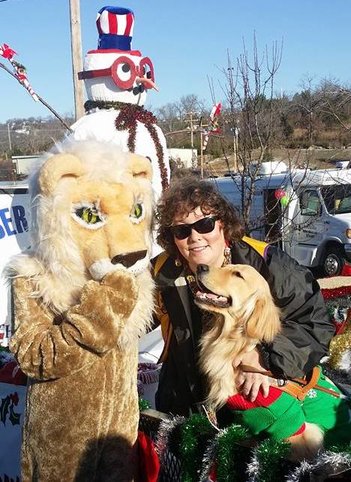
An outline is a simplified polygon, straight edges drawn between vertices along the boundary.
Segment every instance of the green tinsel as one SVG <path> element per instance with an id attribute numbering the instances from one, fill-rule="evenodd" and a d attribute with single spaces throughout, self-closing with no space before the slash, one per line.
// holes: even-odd
<path id="1" fill-rule="evenodd" d="M 255 448 L 254 452 L 257 458 L 259 464 L 258 477 L 259 482 L 275 482 L 278 480 L 283 480 L 285 471 L 286 459 L 290 451 L 290 445 L 286 442 L 267 439 Z"/>
<path id="2" fill-rule="evenodd" d="M 351 456 L 351 445 L 346 443 L 344 444 L 334 444 L 328 447 L 328 451 L 340 454 L 340 453 L 346 455 Z"/>
<path id="3" fill-rule="evenodd" d="M 248 455 L 250 451 L 247 447 L 240 445 L 240 443 L 249 438 L 248 431 L 240 425 L 233 425 L 224 430 L 217 436 L 217 478 L 218 482 L 230 482 L 242 480 L 243 475 L 246 469 L 246 464 L 248 460 Z"/>
<path id="4" fill-rule="evenodd" d="M 139 411 L 144 411 L 142 410 L 150 409 L 151 407 L 150 403 L 146 400 L 141 398 L 139 398 Z"/>
<path id="5" fill-rule="evenodd" d="M 201 465 L 204 453 L 208 442 L 215 434 L 215 430 L 206 417 L 198 414 L 193 414 L 181 427 L 181 433 L 179 451 L 181 462 L 182 478 L 182 482 L 197 482 L 201 471 Z"/>

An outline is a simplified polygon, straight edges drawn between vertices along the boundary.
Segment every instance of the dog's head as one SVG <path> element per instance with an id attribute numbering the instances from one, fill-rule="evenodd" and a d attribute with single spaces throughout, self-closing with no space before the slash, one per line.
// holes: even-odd
<path id="1" fill-rule="evenodd" d="M 196 303 L 203 309 L 225 315 L 230 315 L 234 323 L 242 327 L 248 337 L 262 341 L 271 342 L 280 329 L 280 311 L 275 305 L 267 282 L 256 269 L 248 265 L 230 265 L 220 268 L 210 267 L 206 265 L 199 265 L 197 271 L 197 281 L 199 289 L 195 297 Z"/>

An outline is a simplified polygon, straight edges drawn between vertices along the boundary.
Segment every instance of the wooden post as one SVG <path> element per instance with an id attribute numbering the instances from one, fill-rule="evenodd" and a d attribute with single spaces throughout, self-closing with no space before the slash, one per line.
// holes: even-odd
<path id="1" fill-rule="evenodd" d="M 70 10 L 71 45 L 73 78 L 74 95 L 75 111 L 75 120 L 77 120 L 84 115 L 84 86 L 82 81 L 78 80 L 78 72 L 83 69 L 82 53 L 80 19 L 80 0 L 69 0 Z"/>
<path id="2" fill-rule="evenodd" d="M 8 136 L 9 150 L 11 154 L 12 151 L 12 145 L 11 136 L 10 125 L 8 121 L 7 126 Z"/>
<path id="3" fill-rule="evenodd" d="M 203 141 L 203 131 L 201 127 L 200 136 L 200 154 L 201 172 L 201 179 L 203 179 L 204 173 L 204 158 Z"/>

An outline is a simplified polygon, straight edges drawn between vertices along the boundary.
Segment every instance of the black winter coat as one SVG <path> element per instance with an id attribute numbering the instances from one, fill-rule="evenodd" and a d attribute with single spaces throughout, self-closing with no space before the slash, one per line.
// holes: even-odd
<path id="1" fill-rule="evenodd" d="M 301 377 L 308 373 L 327 353 L 329 343 L 334 333 L 334 327 L 329 318 L 318 284 L 309 270 L 301 266 L 278 248 L 268 246 L 264 258 L 247 243 L 241 240 L 232 246 L 232 264 L 249 264 L 256 268 L 267 281 L 269 285 L 276 304 L 281 310 L 282 331 L 271 344 L 260 347 L 266 367 L 279 377 Z M 157 288 L 161 297 L 162 310 L 167 312 L 173 329 L 167 356 L 162 366 L 156 400 L 156 407 L 159 411 L 187 416 L 198 409 L 204 398 L 204 384 L 198 369 L 196 357 L 199 333 L 193 325 L 192 317 L 196 309 L 183 272 L 183 268 L 175 265 L 174 259 L 168 258 L 155 277 Z"/>

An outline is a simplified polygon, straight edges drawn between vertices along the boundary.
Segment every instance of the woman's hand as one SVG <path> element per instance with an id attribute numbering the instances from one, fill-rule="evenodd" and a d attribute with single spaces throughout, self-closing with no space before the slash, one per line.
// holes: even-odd
<path id="1" fill-rule="evenodd" d="M 271 380 L 269 376 L 259 373 L 246 372 L 241 369 L 241 365 L 247 365 L 265 373 L 266 369 L 261 363 L 259 354 L 256 348 L 233 361 L 233 366 L 237 374 L 236 379 L 236 385 L 239 392 L 246 398 L 252 402 L 255 401 L 259 391 L 261 389 L 264 397 L 267 397 L 269 393 L 270 383 Z"/>

